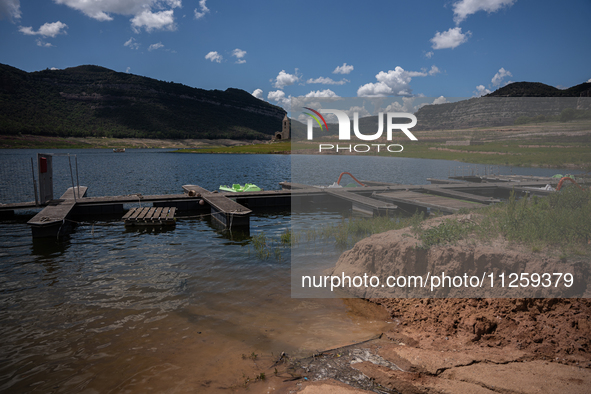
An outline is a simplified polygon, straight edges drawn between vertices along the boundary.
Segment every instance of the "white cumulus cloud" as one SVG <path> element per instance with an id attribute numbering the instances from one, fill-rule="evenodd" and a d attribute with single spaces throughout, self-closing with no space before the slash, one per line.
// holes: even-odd
<path id="1" fill-rule="evenodd" d="M 446 98 L 444 96 L 440 96 L 440 97 L 434 99 L 433 103 L 431 104 L 441 104 L 446 103 L 448 102 Z"/>
<path id="2" fill-rule="evenodd" d="M 425 53 L 425 57 L 428 59 L 430 59 L 434 54 L 434 52 L 432 51 L 428 51 L 430 52 Z"/>
<path id="3" fill-rule="evenodd" d="M 333 70 L 333 74 L 348 74 L 352 71 L 354 70 L 354 66 L 350 65 L 347 65 L 347 63 L 343 63 L 343 65 L 341 66 L 336 67 L 334 71 Z"/>
<path id="4" fill-rule="evenodd" d="M 291 104 L 292 96 L 290 95 L 286 97 L 284 92 L 282 90 L 279 90 L 275 91 L 271 91 L 267 96 L 268 100 L 276 103 L 284 108 L 289 111 L 291 110 Z"/>
<path id="5" fill-rule="evenodd" d="M 429 71 L 426 73 L 431 76 L 432 76 L 437 74 L 441 72 L 437 66 L 433 65 Z M 418 76 L 426 76 L 422 74 L 421 74 Z"/>
<path id="6" fill-rule="evenodd" d="M 430 40 L 432 43 L 432 48 L 436 50 L 441 49 L 454 48 L 466 42 L 471 35 L 471 32 L 462 33 L 462 29 L 459 27 L 455 27 L 448 30 L 444 32 L 436 32 L 435 36 Z"/>
<path id="7" fill-rule="evenodd" d="M 131 68 L 129 66 L 127 67 L 125 72 L 128 73 L 130 73 Z"/>
<path id="8" fill-rule="evenodd" d="M 590 83 L 591 83 L 591 78 L 585 82 Z"/>
<path id="9" fill-rule="evenodd" d="M 414 105 L 415 97 L 402 97 L 402 104 L 397 101 L 391 103 L 385 108 L 381 108 L 374 110 L 374 114 L 381 112 L 385 113 L 390 112 L 405 112 L 412 113 L 416 112 L 419 108 L 426 104 L 421 104 L 416 106 Z"/>
<path id="10" fill-rule="evenodd" d="M 174 22 L 174 9 L 182 6 L 181 0 L 72 0 L 54 0 L 57 4 L 62 4 L 79 11 L 91 18 L 101 21 L 109 21 L 113 20 L 112 14 L 133 16 L 130 20 L 133 31 L 138 33 L 143 29 L 150 33 L 153 30 L 165 30 L 172 31 L 176 30 L 176 26 Z"/>
<path id="11" fill-rule="evenodd" d="M 268 100 L 276 102 L 280 101 L 285 98 L 285 93 L 281 90 L 276 90 L 278 91 L 273 91 L 269 92 L 267 98 L 269 99 Z"/>
<path id="12" fill-rule="evenodd" d="M 329 89 L 324 90 L 311 91 L 305 95 L 306 98 L 315 97 L 339 97 L 336 93 Z"/>
<path id="13" fill-rule="evenodd" d="M 286 86 L 292 85 L 297 82 L 299 81 L 300 77 L 301 76 L 297 75 L 298 71 L 296 68 L 295 74 L 290 74 L 285 72 L 285 70 L 281 70 L 275 79 L 273 86 L 278 89 L 282 89 Z"/>
<path id="14" fill-rule="evenodd" d="M 315 79 L 311 79 L 311 78 L 306 81 L 306 83 L 311 84 L 318 84 L 339 85 L 343 85 L 351 81 L 348 80 L 343 78 L 343 79 L 339 81 L 335 81 L 330 78 L 326 77 L 320 77 Z"/>
<path id="15" fill-rule="evenodd" d="M 35 31 L 30 27 L 25 27 L 21 26 L 19 29 L 20 32 L 26 35 L 40 35 L 46 37 L 50 37 L 54 38 L 59 34 L 66 34 L 65 30 L 68 26 L 64 23 L 58 21 L 56 22 L 43 24 L 39 29 L 40 30 Z"/>
<path id="16" fill-rule="evenodd" d="M 127 0 L 123 1 L 119 0 L 54 0 L 57 4 L 62 4 L 77 10 L 94 19 L 101 21 L 110 21 L 114 18 L 109 14 L 130 15 L 137 17 L 146 11 L 150 12 L 152 9 L 161 10 L 168 8 L 173 9 L 182 6 L 181 0 Z"/>
<path id="17" fill-rule="evenodd" d="M 200 19 L 204 17 L 205 15 L 206 14 L 210 12 L 210 11 L 206 5 L 206 0 L 200 0 L 199 3 L 199 9 L 195 8 L 194 13 L 195 19 Z"/>
<path id="18" fill-rule="evenodd" d="M 491 90 L 487 89 L 484 85 L 478 85 L 477 87 L 476 85 L 476 90 L 472 93 L 474 93 L 474 97 L 480 97 L 485 95 L 491 93 Z"/>
<path id="19" fill-rule="evenodd" d="M 44 40 L 38 39 L 36 40 L 37 46 L 44 47 L 52 47 L 54 46 L 50 43 L 42 41 Z"/>
<path id="20" fill-rule="evenodd" d="M 135 38 L 132 37 L 124 43 L 124 46 L 128 47 L 131 49 L 137 50 L 140 46 L 140 44 L 136 42 Z"/>
<path id="21" fill-rule="evenodd" d="M 6 16 L 9 20 L 20 19 L 21 17 L 20 4 L 20 0 L 0 0 L 0 19 L 4 19 Z"/>
<path id="22" fill-rule="evenodd" d="M 512 77 L 512 75 L 510 71 L 503 69 L 505 68 L 500 68 L 499 70 L 494 76 L 491 81 L 494 87 L 495 86 L 499 86 L 502 84 L 505 77 Z"/>
<path id="23" fill-rule="evenodd" d="M 155 30 L 167 30 L 172 31 L 176 30 L 176 26 L 174 22 L 174 11 L 172 10 L 153 12 L 149 10 L 145 10 L 131 19 L 132 29 L 137 33 L 139 33 L 143 27 L 148 32 Z"/>
<path id="24" fill-rule="evenodd" d="M 380 71 L 376 76 L 377 82 L 363 85 L 358 89 L 357 94 L 360 97 L 376 97 L 392 95 L 399 96 L 408 96 L 412 94 L 412 91 L 409 85 L 413 77 L 424 77 L 429 75 L 432 76 L 440 72 L 436 66 L 432 66 L 430 70 L 414 71 L 407 71 L 398 65 L 394 70 L 389 70 L 388 72 Z"/>
<path id="25" fill-rule="evenodd" d="M 353 106 L 348 109 L 343 111 L 348 115 L 350 119 L 354 119 L 354 113 L 357 112 L 359 116 L 359 118 L 367 117 L 372 115 L 365 107 L 357 106 Z"/>
<path id="26" fill-rule="evenodd" d="M 221 63 L 222 59 L 223 61 L 223 56 L 221 55 L 216 51 L 210 51 L 204 58 L 213 62 Z"/>
<path id="27" fill-rule="evenodd" d="M 263 90 L 261 89 L 255 89 L 252 94 L 255 97 L 262 100 L 263 98 Z"/>
<path id="28" fill-rule="evenodd" d="M 505 7 L 509 7 L 517 1 L 515 0 L 462 0 L 453 4 L 454 18 L 455 23 L 458 24 L 465 20 L 470 15 L 480 11 L 485 11 L 489 13 L 495 12 Z"/>
<path id="29" fill-rule="evenodd" d="M 150 51 L 162 48 L 164 45 L 160 42 L 152 44 L 148 47 L 148 51 Z"/>
<path id="30" fill-rule="evenodd" d="M 237 48 L 232 51 L 232 56 L 236 57 L 237 58 L 236 63 L 238 64 L 242 64 L 246 62 L 247 61 L 243 58 L 246 56 L 247 52 L 243 50 Z"/>

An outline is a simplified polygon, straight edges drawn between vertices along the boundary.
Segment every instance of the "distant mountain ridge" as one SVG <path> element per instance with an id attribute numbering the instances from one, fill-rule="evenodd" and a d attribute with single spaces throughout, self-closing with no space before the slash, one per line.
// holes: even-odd
<path id="1" fill-rule="evenodd" d="M 563 90 L 539 82 L 515 82 L 507 85 L 483 97 L 472 98 L 456 102 L 422 106 L 415 114 L 418 121 L 413 130 L 439 130 L 460 129 L 476 127 L 492 127 L 513 125 L 524 119 L 530 120 L 534 119 L 547 121 L 562 114 L 568 109 L 586 111 L 585 117 L 591 116 L 591 83 L 586 82 Z M 374 132 L 378 129 L 378 116 L 370 116 L 359 119 L 359 129 Z M 295 138 L 306 139 L 306 125 L 292 120 L 292 134 Z M 563 117 L 568 119 L 574 114 L 570 113 Z M 315 135 L 323 135 L 320 131 L 316 130 Z M 383 124 L 387 123 L 384 117 Z"/>
<path id="2" fill-rule="evenodd" d="M 591 107 L 591 83 L 583 83 L 563 90 L 542 83 L 532 82 L 515 82 L 507 85 L 485 96 L 456 102 L 433 105 L 427 105 L 419 109 L 415 114 L 418 120 L 416 130 L 458 129 L 474 127 L 492 127 L 514 125 L 518 119 L 547 119 L 560 116 L 565 110 L 572 111 L 577 110 L 588 111 Z"/>
<path id="3" fill-rule="evenodd" d="M 246 91 L 230 88 L 224 91 L 199 89 L 172 82 L 166 82 L 131 74 L 114 71 L 100 66 L 86 65 L 59 70 L 46 70 L 29 73 L 7 65 L 0 64 L 0 134 L 31 134 L 51 136 L 96 136 L 146 138 L 217 138 L 266 139 L 281 129 L 281 122 L 287 111 L 283 109 L 256 98 Z"/>
<path id="4" fill-rule="evenodd" d="M 485 96 L 486 97 L 590 97 L 591 91 L 591 83 L 587 82 L 565 89 L 559 89 L 552 86 L 537 82 L 514 82 L 503 87 Z"/>

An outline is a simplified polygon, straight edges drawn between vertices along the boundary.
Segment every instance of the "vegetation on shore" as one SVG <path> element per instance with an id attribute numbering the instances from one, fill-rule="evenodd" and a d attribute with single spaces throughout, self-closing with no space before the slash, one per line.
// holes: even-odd
<path id="1" fill-rule="evenodd" d="M 456 217 L 444 218 L 442 222 L 435 226 L 425 225 L 425 216 L 421 213 L 417 213 L 410 217 L 394 217 L 354 218 L 344 219 L 339 223 L 298 232 L 287 229 L 281 236 L 281 244 L 286 246 L 305 242 L 314 242 L 318 240 L 334 240 L 337 247 L 345 249 L 350 248 L 360 240 L 377 233 L 406 228 L 419 240 L 417 247 L 426 249 L 439 245 L 454 244 L 461 240 L 486 243 L 499 238 L 528 247 L 534 252 L 544 251 L 559 255 L 562 259 L 572 255 L 591 255 L 591 189 L 582 190 L 574 186 L 570 186 L 561 191 L 542 198 L 537 197 L 516 199 L 513 195 L 505 202 L 464 212 L 470 214 L 470 219 L 458 221 Z"/>
<path id="2" fill-rule="evenodd" d="M 494 165 L 544 167 L 557 168 L 557 167 L 586 168 L 591 162 L 591 136 L 582 139 L 564 138 L 559 142 L 523 140 L 501 141 L 486 142 L 480 145 L 468 146 L 449 146 L 439 143 L 413 144 L 404 144 L 404 150 L 397 157 L 405 157 L 459 161 L 459 162 Z"/>
<path id="3" fill-rule="evenodd" d="M 515 166 L 587 168 L 591 163 L 591 121 L 585 119 L 572 122 L 549 122 L 519 125 L 499 128 L 483 128 L 459 130 L 420 131 L 416 133 L 419 141 L 400 140 L 391 142 L 403 145 L 404 150 L 398 153 L 380 152 L 372 152 L 364 154 L 396 157 L 450 160 L 467 163 Z M 230 147 L 215 147 L 204 149 L 182 149 L 177 152 L 190 153 L 255 153 L 262 154 L 273 153 L 318 154 L 319 143 L 346 146 L 350 145 L 334 138 L 326 137 L 317 141 L 297 140 Z M 323 154 L 335 154 L 333 150 L 324 150 Z M 348 154 L 348 152 L 340 150 L 339 154 Z M 460 145 L 468 141 L 471 145 Z M 359 156 L 365 153 L 354 153 Z M 380 144 L 388 141 L 379 141 Z"/>
<path id="4" fill-rule="evenodd" d="M 222 146 L 196 149 L 180 149 L 176 152 L 183 153 L 214 153 L 237 154 L 289 154 L 298 149 L 304 149 L 309 148 L 309 145 L 293 143 L 289 141 L 282 141 L 284 142 L 279 142 L 256 144 L 251 144 L 227 147 Z"/>
<path id="5" fill-rule="evenodd" d="M 223 148 L 226 146 L 243 145 L 249 144 L 250 142 L 234 140 L 183 139 L 185 140 L 163 139 L 129 138 L 87 137 L 53 137 L 29 135 L 18 135 L 12 136 L 0 135 L 0 149 L 109 149 L 116 148 L 139 149 L 154 148 L 177 149 L 199 149 L 213 147 L 213 146 Z"/>

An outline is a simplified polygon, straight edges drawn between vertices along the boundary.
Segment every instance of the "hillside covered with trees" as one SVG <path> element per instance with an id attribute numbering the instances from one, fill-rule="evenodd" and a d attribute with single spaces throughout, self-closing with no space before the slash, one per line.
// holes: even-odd
<path id="1" fill-rule="evenodd" d="M 224 91 L 216 90 L 209 91 L 171 82 L 165 82 L 132 74 L 117 72 L 100 66 L 86 65 L 60 70 L 46 70 L 29 73 L 7 65 L 0 64 L 0 134 L 9 135 L 25 134 L 66 137 L 164 138 L 175 139 L 200 138 L 267 139 L 281 129 L 281 122 L 285 114 L 283 109 L 256 98 L 246 91 L 230 88 Z"/>

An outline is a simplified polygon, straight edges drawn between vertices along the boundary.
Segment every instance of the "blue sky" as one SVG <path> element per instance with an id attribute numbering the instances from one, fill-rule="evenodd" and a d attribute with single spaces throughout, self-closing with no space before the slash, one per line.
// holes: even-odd
<path id="1" fill-rule="evenodd" d="M 588 21 L 591 14 L 591 0 L 547 1 L 543 0 L 359 1 L 329 1 L 109 0 L 56 0 L 50 1 L 0 0 L 0 62 L 28 71 L 94 64 L 121 71 L 206 89 L 241 88 L 275 104 L 286 105 L 290 96 L 386 96 L 469 97 L 492 91 L 511 81 L 541 82 L 558 87 L 568 87 L 591 80 L 591 36 Z"/>

